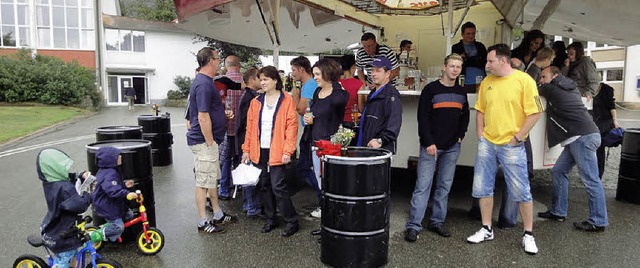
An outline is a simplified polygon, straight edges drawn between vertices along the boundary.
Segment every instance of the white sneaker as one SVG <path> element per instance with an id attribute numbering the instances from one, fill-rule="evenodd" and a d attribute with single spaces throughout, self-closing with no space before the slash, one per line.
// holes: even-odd
<path id="1" fill-rule="evenodd" d="M 318 206 L 315 210 L 310 213 L 311 216 L 315 218 L 321 218 L 321 208 L 319 207 Z"/>
<path id="2" fill-rule="evenodd" d="M 522 239 L 522 245 L 524 249 L 525 253 L 533 255 L 538 253 L 538 249 L 536 245 L 534 237 L 530 235 L 526 234 L 525 234 Z"/>
<path id="3" fill-rule="evenodd" d="M 490 241 L 494 239 L 494 235 L 493 231 L 489 231 L 485 228 L 483 227 L 473 235 L 467 238 L 468 243 L 473 243 L 475 244 L 480 243 L 486 241 Z"/>

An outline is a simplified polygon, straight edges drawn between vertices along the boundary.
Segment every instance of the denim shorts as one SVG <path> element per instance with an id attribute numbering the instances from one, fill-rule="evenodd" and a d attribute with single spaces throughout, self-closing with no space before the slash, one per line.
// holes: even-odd
<path id="1" fill-rule="evenodd" d="M 220 177 L 221 172 L 220 171 L 219 156 L 218 145 L 214 142 L 212 146 L 209 146 L 205 143 L 193 145 L 190 148 L 194 155 L 195 176 L 196 182 L 196 187 L 214 189 L 217 187 L 217 182 Z"/>
<path id="2" fill-rule="evenodd" d="M 527 158 L 524 143 L 516 145 L 497 145 L 490 142 L 483 137 L 481 137 L 478 144 L 478 150 L 474 170 L 474 177 L 472 195 L 475 198 L 491 197 L 494 193 L 496 172 L 498 171 L 498 164 L 502 166 L 504 172 L 509 198 L 510 200 L 518 202 L 528 202 L 532 201 L 532 196 L 530 191 L 530 187 L 527 170 Z"/>

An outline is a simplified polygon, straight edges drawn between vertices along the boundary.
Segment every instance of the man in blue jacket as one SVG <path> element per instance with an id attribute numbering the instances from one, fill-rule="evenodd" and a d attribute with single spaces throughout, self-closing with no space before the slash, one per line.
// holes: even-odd
<path id="1" fill-rule="evenodd" d="M 553 191 L 551 208 L 545 212 L 538 213 L 539 217 L 556 220 L 562 222 L 567 217 L 569 182 L 568 174 L 575 165 L 577 165 L 581 180 L 584 184 L 589 198 L 589 218 L 585 221 L 572 223 L 576 229 L 589 232 L 602 232 L 608 224 L 605 196 L 603 187 L 599 177 L 596 152 L 601 142 L 600 133 L 583 103 L 579 92 L 574 81 L 560 74 L 560 70 L 556 66 L 545 68 L 542 72 L 540 81 L 543 85 L 539 90 L 540 95 L 547 99 L 547 133 L 550 148 L 558 144 L 564 147 L 552 170 L 552 179 Z"/>
<path id="2" fill-rule="evenodd" d="M 402 106 L 400 100 L 400 95 L 397 89 L 390 82 L 392 74 L 392 62 L 386 57 L 380 56 L 373 59 L 371 76 L 375 88 L 372 90 L 367 98 L 360 121 L 360 131 L 358 137 L 358 146 L 365 146 L 375 148 L 383 148 L 395 153 L 396 151 L 396 141 L 401 127 L 402 119 Z"/>

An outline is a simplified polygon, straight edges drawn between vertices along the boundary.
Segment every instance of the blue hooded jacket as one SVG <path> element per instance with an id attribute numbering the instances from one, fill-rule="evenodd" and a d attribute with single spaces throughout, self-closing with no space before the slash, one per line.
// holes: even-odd
<path id="1" fill-rule="evenodd" d="M 100 216 L 104 218 L 108 221 L 116 220 L 125 216 L 128 210 L 125 199 L 129 192 L 124 185 L 121 174 L 117 169 L 117 160 L 122 151 L 113 147 L 100 147 L 96 154 L 96 163 L 99 169 L 96 175 L 96 187 L 92 195 L 93 204 L 95 212 Z"/>
<path id="2" fill-rule="evenodd" d="M 43 182 L 44 195 L 47 203 L 48 211 L 42 222 L 40 228 L 42 237 L 46 247 L 55 253 L 65 252 L 82 246 L 82 242 L 76 236 L 62 237 L 62 234 L 66 232 L 74 226 L 79 214 L 84 212 L 90 204 L 90 197 L 86 192 L 82 195 L 78 194 L 72 181 L 77 175 L 68 172 L 73 164 L 73 160 L 63 152 L 56 149 L 44 149 L 37 155 L 37 171 L 39 179 Z"/>

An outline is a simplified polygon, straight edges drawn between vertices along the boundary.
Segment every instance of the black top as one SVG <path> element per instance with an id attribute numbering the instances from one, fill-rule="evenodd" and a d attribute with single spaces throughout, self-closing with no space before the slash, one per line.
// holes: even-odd
<path id="1" fill-rule="evenodd" d="M 438 149 L 446 149 L 454 145 L 459 139 L 463 139 L 467 130 L 469 121 L 469 106 L 465 90 L 459 85 L 455 85 L 451 87 L 447 87 L 438 80 L 426 85 L 420 96 L 417 115 L 418 121 L 418 133 L 421 146 L 427 147 L 435 144 Z"/>
<path id="2" fill-rule="evenodd" d="M 312 138 L 314 141 L 321 140 L 329 140 L 331 135 L 336 133 L 341 123 L 344 116 L 345 107 L 349 98 L 349 94 L 343 89 L 339 83 L 333 83 L 333 89 L 330 95 L 322 99 L 318 97 L 320 88 L 317 88 L 312 101 L 311 111 L 314 117 L 312 127 Z"/>
<path id="3" fill-rule="evenodd" d="M 598 133 L 598 129 L 583 103 L 579 92 L 574 81 L 562 75 L 559 75 L 548 84 L 542 85 L 539 89 L 539 94 L 547 99 L 547 106 L 546 113 L 548 118 L 547 123 L 547 133 L 550 148 L 574 136 L 591 134 L 592 133 Z"/>
<path id="4" fill-rule="evenodd" d="M 466 67 L 475 67 L 480 69 L 484 72 L 487 61 L 487 50 L 485 46 L 480 42 L 476 41 L 472 42 L 475 47 L 477 52 L 477 56 L 470 56 L 465 53 L 464 43 L 461 39 L 460 41 L 452 46 L 452 52 L 460 55 L 465 54 L 464 58 L 463 67 L 463 74 L 466 74 Z M 470 76 L 466 79 L 472 79 Z"/>
<path id="5" fill-rule="evenodd" d="M 127 87 L 129 88 L 125 88 L 125 96 L 135 96 L 136 94 L 136 92 L 134 88 L 132 87 Z"/>
<path id="6" fill-rule="evenodd" d="M 610 132 L 609 131 L 614 128 L 613 122 L 613 118 L 611 114 L 611 109 L 616 109 L 615 104 L 614 89 L 610 86 L 604 83 L 601 83 L 599 93 L 594 97 L 593 102 L 593 109 L 594 121 L 599 129 L 601 134 L 602 133 Z"/>
<path id="7" fill-rule="evenodd" d="M 246 134 L 247 120 L 247 116 L 250 105 L 251 100 L 258 96 L 258 92 L 251 89 L 247 87 L 241 97 L 239 102 L 238 109 L 235 114 L 236 124 L 236 142 L 235 155 L 242 155 L 242 151 L 241 147 L 245 140 Z"/>

